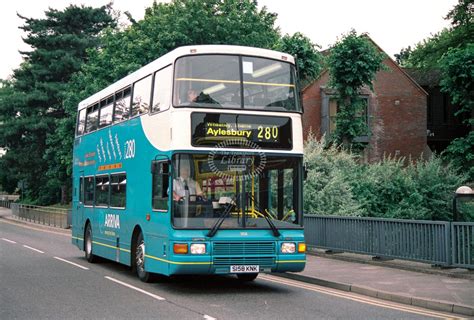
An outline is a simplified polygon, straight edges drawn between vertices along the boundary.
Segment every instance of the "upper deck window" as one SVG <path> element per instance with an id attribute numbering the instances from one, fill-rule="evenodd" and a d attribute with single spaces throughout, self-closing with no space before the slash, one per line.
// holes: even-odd
<path id="1" fill-rule="evenodd" d="M 86 123 L 86 133 L 96 130 L 97 130 L 98 126 L 99 106 L 100 105 L 97 103 L 87 108 Z"/>
<path id="2" fill-rule="evenodd" d="M 115 103 L 114 118 L 114 122 L 119 122 L 128 119 L 130 115 L 131 92 L 131 87 L 129 87 L 117 92 L 115 95 Z"/>
<path id="3" fill-rule="evenodd" d="M 79 111 L 77 126 L 76 131 L 76 136 L 79 136 L 83 134 L 84 133 L 86 116 L 86 109 L 83 109 Z"/>
<path id="4" fill-rule="evenodd" d="M 276 111 L 301 111 L 296 92 L 294 66 L 288 63 L 270 59 L 242 56 L 226 55 L 197 55 L 183 57 L 177 60 L 175 68 L 174 91 L 173 104 L 178 107 L 192 106 L 196 107 L 263 110 Z"/>
<path id="5" fill-rule="evenodd" d="M 150 106 L 152 83 L 152 76 L 150 75 L 138 81 L 134 84 L 133 91 L 132 115 L 132 117 L 141 114 L 148 113 Z"/>
<path id="6" fill-rule="evenodd" d="M 112 122 L 112 116 L 113 110 L 114 98 L 115 97 L 111 96 L 106 99 L 103 99 L 100 104 L 100 114 L 99 127 L 101 128 L 111 124 Z"/>

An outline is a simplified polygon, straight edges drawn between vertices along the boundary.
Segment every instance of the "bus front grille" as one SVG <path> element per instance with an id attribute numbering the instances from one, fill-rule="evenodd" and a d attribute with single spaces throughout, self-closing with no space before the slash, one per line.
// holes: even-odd
<path id="1" fill-rule="evenodd" d="M 275 242 L 215 242 L 213 245 L 213 256 L 236 256 L 259 255 L 259 256 L 266 255 L 276 255 L 276 249 Z"/>
<path id="2" fill-rule="evenodd" d="M 272 266 L 275 261 L 275 257 L 213 257 L 213 263 L 215 267 L 229 266 L 234 265 L 251 265 L 268 266 Z"/>

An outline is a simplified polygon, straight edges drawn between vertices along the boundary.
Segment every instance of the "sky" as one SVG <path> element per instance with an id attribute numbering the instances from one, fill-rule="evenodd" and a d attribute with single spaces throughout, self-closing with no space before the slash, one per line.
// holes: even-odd
<path id="1" fill-rule="evenodd" d="M 359 33 L 366 33 L 386 52 L 393 58 L 394 54 L 399 53 L 401 49 L 414 44 L 436 33 L 450 24 L 442 18 L 456 5 L 457 0 L 327 0 L 258 0 L 259 6 L 266 6 L 269 11 L 279 14 L 275 25 L 280 27 L 282 34 L 292 34 L 299 31 L 306 35 L 315 43 L 326 49 L 337 41 L 338 37 L 354 28 Z M 0 41 L 4 44 L 0 54 L 0 78 L 5 79 L 19 66 L 22 60 L 19 50 L 26 51 L 30 48 L 21 41 L 25 35 L 18 27 L 24 22 L 16 16 L 17 12 L 26 17 L 40 18 L 44 17 L 44 11 L 50 7 L 56 9 L 62 9 L 71 4 L 97 6 L 107 4 L 111 0 L 16 0 L 12 1 L 4 0 L 0 6 Z M 114 8 L 122 12 L 129 11 L 136 20 L 143 18 L 145 8 L 150 6 L 154 0 L 114 0 Z"/>

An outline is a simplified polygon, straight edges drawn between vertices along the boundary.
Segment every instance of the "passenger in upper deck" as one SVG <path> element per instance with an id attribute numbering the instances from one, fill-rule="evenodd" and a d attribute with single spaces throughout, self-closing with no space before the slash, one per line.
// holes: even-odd
<path id="1" fill-rule="evenodd" d="M 196 102 L 199 96 L 198 91 L 194 89 L 189 89 L 187 95 L 187 102 L 191 103 Z"/>

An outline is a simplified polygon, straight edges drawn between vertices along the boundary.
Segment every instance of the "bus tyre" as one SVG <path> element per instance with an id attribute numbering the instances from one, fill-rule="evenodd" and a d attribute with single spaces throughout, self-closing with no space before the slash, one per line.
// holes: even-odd
<path id="1" fill-rule="evenodd" d="M 98 258 L 93 253 L 93 248 L 92 243 L 93 241 L 91 225 L 88 223 L 86 227 L 85 235 L 84 240 L 84 246 L 85 256 L 86 260 L 90 263 L 94 263 L 97 262 Z"/>
<path id="2" fill-rule="evenodd" d="M 245 273 L 241 274 L 237 274 L 237 277 L 240 281 L 245 282 L 249 282 L 253 281 L 257 278 L 258 274 L 259 273 Z"/>
<path id="3" fill-rule="evenodd" d="M 145 244 L 144 239 L 142 233 L 140 233 L 137 238 L 135 250 L 134 265 L 137 275 L 140 280 L 144 282 L 151 282 L 152 280 L 152 274 L 149 272 L 145 271 Z"/>

